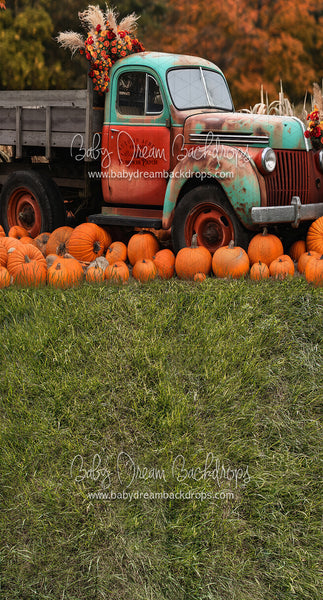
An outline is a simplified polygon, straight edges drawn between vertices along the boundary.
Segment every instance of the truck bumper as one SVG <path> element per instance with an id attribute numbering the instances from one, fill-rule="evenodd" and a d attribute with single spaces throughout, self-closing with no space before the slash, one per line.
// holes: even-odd
<path id="1" fill-rule="evenodd" d="M 310 204 L 302 205 L 299 197 L 294 196 L 291 201 L 291 205 L 283 206 L 255 207 L 251 208 L 251 219 L 254 224 L 261 225 L 284 223 L 291 223 L 292 227 L 297 227 L 301 221 L 314 220 L 323 215 L 323 203 Z"/>

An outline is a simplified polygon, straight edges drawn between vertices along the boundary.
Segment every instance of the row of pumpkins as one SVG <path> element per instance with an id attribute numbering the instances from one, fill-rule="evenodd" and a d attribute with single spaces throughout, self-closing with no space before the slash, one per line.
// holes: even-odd
<path id="1" fill-rule="evenodd" d="M 181 249 L 176 255 L 168 248 L 160 249 L 160 244 L 157 238 L 152 232 L 145 230 L 134 233 L 127 245 L 120 241 L 112 241 L 111 235 L 104 228 L 92 223 L 84 223 L 74 228 L 66 226 L 58 228 L 51 233 L 43 233 L 34 239 L 30 238 L 26 230 L 18 226 L 11 227 L 7 236 L 0 225 L 0 288 L 6 287 L 13 283 L 23 286 L 37 286 L 46 284 L 63 289 L 77 285 L 84 279 L 89 282 L 102 282 L 106 280 L 114 282 L 126 282 L 131 274 L 138 281 L 145 282 L 158 276 L 166 280 L 176 275 L 181 279 L 203 280 L 212 272 L 218 278 L 239 278 L 248 275 L 254 280 L 265 279 L 270 277 L 280 279 L 294 275 L 296 262 L 298 272 L 305 275 L 306 280 L 316 285 L 323 285 L 323 217 L 319 217 L 309 228 L 306 241 L 297 241 L 290 248 L 288 254 L 284 254 L 283 245 L 279 238 L 265 230 L 251 238 L 247 252 L 232 242 L 227 246 L 221 247 L 213 255 L 205 248 L 200 246 Z"/>

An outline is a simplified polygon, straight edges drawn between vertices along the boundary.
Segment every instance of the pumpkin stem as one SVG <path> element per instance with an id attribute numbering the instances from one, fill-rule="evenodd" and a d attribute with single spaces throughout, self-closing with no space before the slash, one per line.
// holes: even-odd
<path id="1" fill-rule="evenodd" d="M 100 250 L 101 248 L 101 246 L 99 241 L 95 241 L 93 245 L 93 250 L 97 255 Z"/>
<path id="2" fill-rule="evenodd" d="M 59 263 L 57 263 L 56 268 L 56 270 L 60 270 L 61 268 L 61 264 Z"/>
<path id="3" fill-rule="evenodd" d="M 197 233 L 193 234 L 191 244 L 191 248 L 196 248 L 198 247 L 197 238 L 197 234 L 195 234 Z"/>
<path id="4" fill-rule="evenodd" d="M 268 230 L 266 226 L 265 228 L 264 226 L 262 235 L 264 236 L 268 235 Z"/>
<path id="5" fill-rule="evenodd" d="M 229 250 L 230 249 L 233 249 L 235 247 L 235 243 L 234 240 L 231 240 L 228 245 Z"/>
<path id="6" fill-rule="evenodd" d="M 30 263 L 31 261 L 28 255 L 25 255 L 24 260 L 25 258 L 25 263 Z"/>

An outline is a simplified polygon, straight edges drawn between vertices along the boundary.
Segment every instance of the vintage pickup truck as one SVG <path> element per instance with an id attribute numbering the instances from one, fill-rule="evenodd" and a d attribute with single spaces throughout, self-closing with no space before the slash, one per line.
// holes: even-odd
<path id="1" fill-rule="evenodd" d="M 25 226 L 33 236 L 64 224 L 67 216 L 112 227 L 147 227 L 170 230 L 175 251 L 191 243 L 193 237 L 212 251 L 234 239 L 236 244 L 246 245 L 251 234 L 266 225 L 296 227 L 302 222 L 309 223 L 323 214 L 323 151 L 314 152 L 310 141 L 304 137 L 304 126 L 298 118 L 248 114 L 235 112 L 227 83 L 221 70 L 211 62 L 196 57 L 163 53 L 141 52 L 117 61 L 111 70 L 109 93 L 100 97 L 94 94 L 89 83 L 88 90 L 0 92 L 0 144 L 12 147 L 12 157 L 2 153 L 0 158 L 1 222 L 6 230 L 15 223 Z"/>

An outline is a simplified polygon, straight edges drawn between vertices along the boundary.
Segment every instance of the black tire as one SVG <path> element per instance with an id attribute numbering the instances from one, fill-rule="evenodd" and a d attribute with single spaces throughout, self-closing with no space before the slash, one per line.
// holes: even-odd
<path id="1" fill-rule="evenodd" d="M 35 171 L 16 171 L 9 176 L 2 188 L 0 199 L 0 209 L 1 221 L 6 232 L 14 225 L 19 225 L 25 227 L 29 232 L 32 237 L 36 237 L 39 233 L 47 231 L 50 232 L 66 223 L 66 213 L 63 200 L 58 187 L 55 182 L 45 175 Z"/>
<path id="2" fill-rule="evenodd" d="M 235 244 L 247 249 L 250 237 L 250 233 L 242 225 L 236 216 L 224 193 L 220 187 L 209 185 L 196 187 L 183 196 L 176 207 L 172 227 L 172 241 L 175 254 L 183 247 L 191 246 L 193 235 L 197 235 L 197 243 L 208 248 L 213 253 L 218 247 L 227 245 L 232 238 Z"/>

